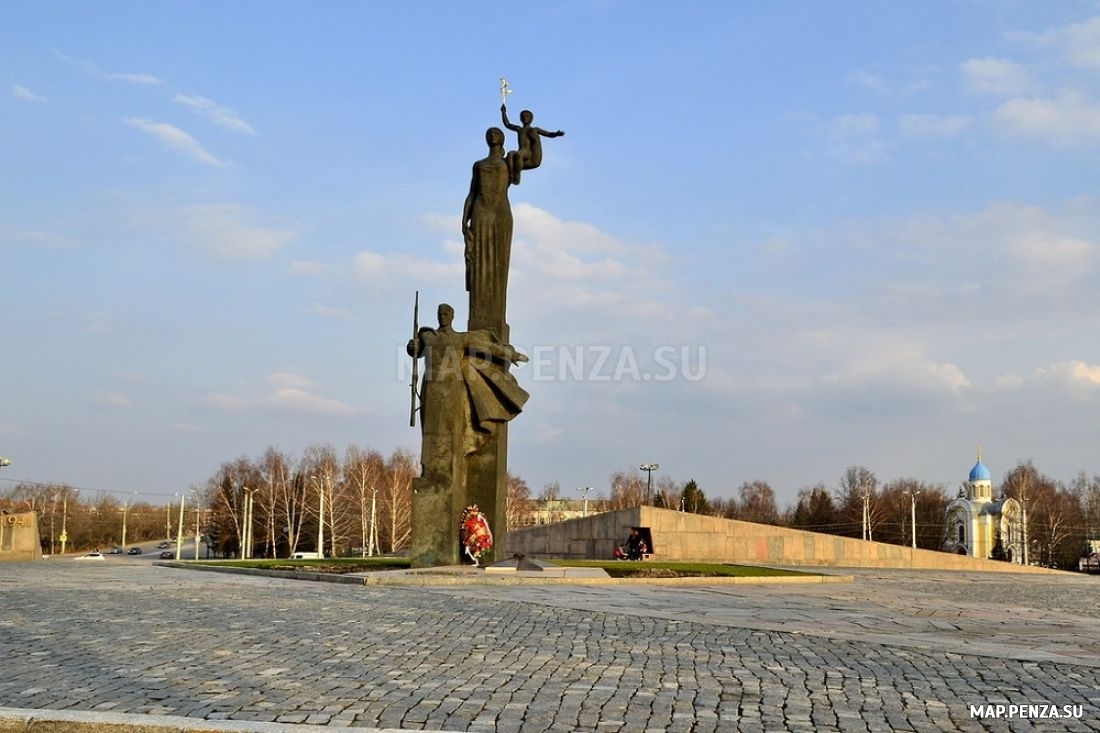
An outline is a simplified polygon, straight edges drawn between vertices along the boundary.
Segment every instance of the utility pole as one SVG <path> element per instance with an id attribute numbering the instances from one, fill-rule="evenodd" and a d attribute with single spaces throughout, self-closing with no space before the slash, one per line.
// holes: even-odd
<path id="1" fill-rule="evenodd" d="M 592 487 L 582 487 L 577 489 L 578 491 L 582 493 L 583 499 L 583 505 L 582 516 L 587 517 L 588 511 L 588 492 L 592 490 Z"/>
<path id="2" fill-rule="evenodd" d="M 652 473 L 660 468 L 659 464 L 651 462 L 642 464 L 639 468 L 639 470 L 646 471 L 648 475 L 647 480 L 647 490 L 645 500 L 645 505 L 652 505 Z"/>
<path id="3" fill-rule="evenodd" d="M 183 530 L 184 514 L 186 495 L 181 494 L 176 547 L 176 559 L 178 562 L 181 558 L 183 537 Z"/>
<path id="4" fill-rule="evenodd" d="M 917 549 L 916 528 L 916 515 L 915 510 L 916 498 L 920 493 L 919 489 L 910 492 L 911 498 L 911 523 L 912 545 L 913 550 Z"/>
<path id="5" fill-rule="evenodd" d="M 319 506 L 318 515 L 319 521 L 317 539 L 317 557 L 322 559 L 325 557 L 324 552 L 324 520 L 325 498 L 325 488 L 322 477 L 312 476 L 317 480 L 319 488 Z"/>

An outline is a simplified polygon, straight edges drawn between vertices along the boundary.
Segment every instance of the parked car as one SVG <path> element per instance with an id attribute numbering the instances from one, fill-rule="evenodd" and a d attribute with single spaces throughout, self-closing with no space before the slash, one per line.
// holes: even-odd
<path id="1" fill-rule="evenodd" d="M 158 557 L 161 559 L 175 559 L 175 553 L 170 550 L 163 550 Z"/>
<path id="2" fill-rule="evenodd" d="M 130 548 L 127 553 L 129 555 L 138 555 L 142 554 L 142 548 L 134 546 Z"/>
<path id="3" fill-rule="evenodd" d="M 79 560 L 88 560 L 93 561 L 97 560 L 101 561 L 104 560 L 104 556 L 98 551 L 94 551 L 81 556 L 74 559 Z"/>
<path id="4" fill-rule="evenodd" d="M 122 554 L 124 552 L 120 546 L 114 546 L 109 550 L 107 554 L 116 555 Z"/>

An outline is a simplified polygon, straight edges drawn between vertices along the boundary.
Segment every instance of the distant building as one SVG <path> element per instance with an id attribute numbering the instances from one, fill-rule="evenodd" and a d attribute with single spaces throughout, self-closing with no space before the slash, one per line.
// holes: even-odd
<path id="1" fill-rule="evenodd" d="M 513 528 L 550 524 L 607 511 L 606 501 L 597 499 L 530 499 L 511 509 L 509 526 Z"/>
<path id="2" fill-rule="evenodd" d="M 1004 559 L 1017 564 L 1023 564 L 1023 519 L 1020 504 L 1015 499 L 1002 497 L 994 500 L 991 473 L 984 464 L 979 449 L 977 462 L 971 470 L 966 484 L 960 489 L 957 497 L 947 504 L 946 511 L 946 525 L 943 547 L 945 551 L 977 558 L 991 559 L 999 538 Z"/>

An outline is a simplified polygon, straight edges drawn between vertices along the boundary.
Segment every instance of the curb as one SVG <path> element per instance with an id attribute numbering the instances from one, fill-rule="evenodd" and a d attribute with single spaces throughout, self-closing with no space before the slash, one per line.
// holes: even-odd
<path id="1" fill-rule="evenodd" d="M 270 722 L 196 719 L 179 716 L 127 714 L 102 712 L 37 710 L 0 707 L 0 733 L 317 733 L 322 730 L 326 733 L 421 733 L 407 729 L 325 726 Z M 437 733 L 460 733 L 456 731 L 440 731 Z"/>
<path id="2" fill-rule="evenodd" d="M 160 566 L 202 571 L 353 585 L 423 587 L 465 585 L 663 585 L 682 586 L 717 585 L 747 585 L 822 584 L 854 582 L 854 575 L 810 575 L 798 576 L 634 578 L 548 576 L 536 571 L 519 571 L 513 574 L 487 573 L 475 573 L 468 570 L 400 570 L 339 574 L 299 571 L 269 570 L 166 561 L 154 563 Z"/>

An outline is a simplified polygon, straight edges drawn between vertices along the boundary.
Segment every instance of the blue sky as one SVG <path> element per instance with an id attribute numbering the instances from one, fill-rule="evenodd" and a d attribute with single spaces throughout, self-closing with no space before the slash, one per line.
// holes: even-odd
<path id="1" fill-rule="evenodd" d="M 455 3 L 328 3 L 8 2 L 0 10 L 0 306 L 5 314 L 0 365 L 0 454 L 13 460 L 0 479 L 54 482 L 158 500 L 203 482 L 224 462 L 274 445 L 296 456 L 311 443 L 418 449 L 418 431 L 407 427 L 408 339 L 414 290 L 421 291 L 422 322 L 444 301 L 466 322 L 459 220 L 472 162 L 484 155 L 483 130 L 499 122 L 498 77 L 511 83 L 510 110 L 532 109 L 536 124 L 567 135 L 546 141 L 544 163 L 510 191 L 516 222 L 508 313 L 513 342 L 533 357 L 516 375 L 533 396 L 510 432 L 510 467 L 538 492 L 547 482 L 606 489 L 610 474 L 651 460 L 677 482 L 695 478 L 709 496 L 731 496 L 743 481 L 767 480 L 783 505 L 817 481 L 834 486 L 847 465 L 866 465 L 883 480 L 910 477 L 954 487 L 965 478 L 979 443 L 996 478 L 1024 459 L 1058 480 L 1100 472 L 1095 425 L 1100 396 L 1100 189 L 1100 2 L 765 2 L 672 4 L 604 1 L 521 6 Z"/>

